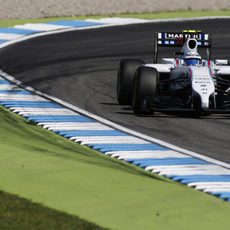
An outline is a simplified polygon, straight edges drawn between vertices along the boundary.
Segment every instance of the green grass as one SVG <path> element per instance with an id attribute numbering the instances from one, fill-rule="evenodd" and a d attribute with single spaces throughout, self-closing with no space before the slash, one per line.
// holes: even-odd
<path id="1" fill-rule="evenodd" d="M 105 157 L 97 152 L 69 141 L 37 126 L 1 108 L 0 110 L 0 190 L 23 197 L 51 208 L 71 214 L 104 227 L 114 229 L 157 229 L 161 230 L 200 229 L 229 229 L 230 224 L 229 213 L 230 207 L 229 203 L 179 184 L 167 180 L 161 177 L 155 176 L 131 165 Z"/>
<path id="2" fill-rule="evenodd" d="M 60 230 L 74 229 L 83 230 L 99 230 L 104 228 L 99 227 L 95 224 L 89 223 L 75 216 L 68 215 L 65 213 L 50 209 L 47 208 L 39 204 L 31 202 L 25 199 L 20 198 L 17 196 L 8 194 L 0 191 L 0 229 L 9 230 L 15 229 L 20 230 L 30 229 L 37 230 L 45 230 L 43 229 L 55 230 L 59 229 Z"/>
<path id="3" fill-rule="evenodd" d="M 225 9 L 227 10 L 213 11 L 187 11 L 169 12 L 165 12 L 145 13 L 129 13 L 125 14 L 107 15 L 101 15 L 97 16 L 93 15 L 84 16 L 66 17 L 55 17 L 51 18 L 33 19 L 14 19 L 0 20 L 0 27 L 7 27 L 16 25 L 20 24 L 31 23 L 48 22 L 60 20 L 67 20 L 80 19 L 93 18 L 114 17 L 122 17 L 126 18 L 129 17 L 133 18 L 150 19 L 161 19 L 182 18 L 191 18 L 195 17 L 216 16 L 230 16 L 230 9 Z"/>

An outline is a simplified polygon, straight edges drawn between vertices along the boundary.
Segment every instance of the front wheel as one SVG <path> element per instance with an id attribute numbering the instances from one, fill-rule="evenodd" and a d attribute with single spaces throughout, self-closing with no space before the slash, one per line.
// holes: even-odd
<path id="1" fill-rule="evenodd" d="M 134 89 L 133 102 L 132 107 L 135 114 L 149 114 L 153 113 L 153 105 L 154 101 L 158 95 L 159 75 L 158 71 L 154 68 L 142 66 L 138 68 L 135 74 L 134 85 Z"/>

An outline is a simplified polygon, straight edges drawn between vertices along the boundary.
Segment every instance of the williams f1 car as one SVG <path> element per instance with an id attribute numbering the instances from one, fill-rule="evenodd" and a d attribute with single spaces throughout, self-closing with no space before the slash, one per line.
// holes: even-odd
<path id="1" fill-rule="evenodd" d="M 203 33 L 200 31 L 189 31 L 191 30 L 180 33 L 174 32 L 163 32 L 155 34 L 154 51 L 154 62 L 146 65 L 142 60 L 136 59 L 127 59 L 121 60 L 118 72 L 117 85 L 117 99 L 120 105 L 131 105 L 135 114 L 150 114 L 156 111 L 188 111 L 194 112 L 199 115 L 214 113 L 225 113 L 230 112 L 230 61 L 221 59 L 219 60 L 211 60 L 211 34 Z M 158 62 L 158 54 L 159 47 L 181 47 L 180 51 L 175 52 L 176 58 L 163 58 L 161 63 Z M 198 52 L 198 48 L 206 51 L 207 59 L 203 59 Z"/>

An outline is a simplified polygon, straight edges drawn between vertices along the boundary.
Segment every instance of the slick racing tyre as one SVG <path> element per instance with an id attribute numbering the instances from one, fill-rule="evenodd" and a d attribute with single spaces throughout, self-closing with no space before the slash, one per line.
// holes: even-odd
<path id="1" fill-rule="evenodd" d="M 135 114 L 150 114 L 154 112 L 152 107 L 151 109 L 151 107 L 153 104 L 158 94 L 159 76 L 159 74 L 157 70 L 153 68 L 143 66 L 138 68 L 135 75 L 134 86 L 133 105 L 132 103 L 133 110 Z"/>
<path id="2" fill-rule="evenodd" d="M 123 59 L 125 60 L 121 60 L 118 72 L 117 83 L 117 100 L 120 105 L 131 105 L 132 103 L 133 94 L 134 76 L 136 69 L 145 63 L 141 60 L 135 59 Z"/>
<path id="3" fill-rule="evenodd" d="M 194 117 L 200 117 L 202 113 L 201 102 L 201 100 L 200 95 L 199 95 L 196 93 L 195 92 L 192 98 L 192 107 L 195 111 L 194 115 L 196 116 Z"/>

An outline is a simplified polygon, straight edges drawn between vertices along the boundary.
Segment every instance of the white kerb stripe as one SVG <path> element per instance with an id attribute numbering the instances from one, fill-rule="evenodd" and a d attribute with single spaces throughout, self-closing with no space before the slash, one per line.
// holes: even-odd
<path id="1" fill-rule="evenodd" d="M 25 35 L 20 34 L 6 33 L 0 33 L 0 39 L 5 40 L 11 40 L 19 38 Z"/>
<path id="2" fill-rule="evenodd" d="M 167 158 L 171 157 L 180 158 L 185 158 L 190 156 L 184 155 L 183 154 L 173 151 L 169 151 L 161 150 L 163 151 L 158 151 L 154 152 L 154 151 L 149 152 L 145 152 L 137 151 L 140 153 L 122 153 L 118 152 L 108 153 L 113 157 L 118 157 L 118 159 L 133 159 L 150 158 Z"/>
<path id="3" fill-rule="evenodd" d="M 213 185 L 217 186 L 221 185 L 219 186 L 224 185 L 230 185 L 230 182 L 191 182 L 193 183 L 189 183 L 188 186 L 191 187 L 204 186 L 208 186 Z"/>
<path id="4" fill-rule="evenodd" d="M 0 90 L 14 90 L 18 89 L 16 90 L 20 89 L 22 89 L 17 86 L 15 85 L 4 84 L 0 84 Z"/>
<path id="5" fill-rule="evenodd" d="M 147 154 L 172 154 L 176 153 L 177 154 L 178 152 L 171 150 L 140 150 L 136 151 L 111 151 L 106 153 L 105 155 L 112 155 L 117 154 L 119 156 L 132 155 L 136 156 L 134 155 Z M 183 156 L 188 156 L 186 155 L 185 155 Z M 183 155 L 182 153 L 181 155 Z"/>
<path id="6" fill-rule="evenodd" d="M 18 112 L 18 114 L 23 116 L 38 115 L 51 115 L 49 116 L 58 115 L 78 115 L 80 114 L 70 111 L 36 111 L 26 112 L 22 111 L 24 112 Z"/>
<path id="7" fill-rule="evenodd" d="M 115 157 L 122 160 L 137 159 L 142 159 L 146 158 L 151 159 L 157 159 L 174 158 L 191 158 L 188 156 L 184 156 L 179 153 L 177 154 L 175 153 L 174 155 L 168 154 L 163 153 L 163 150 L 161 154 L 146 154 L 131 156 L 128 157 L 123 155 L 122 156 L 118 156 L 117 154 L 112 155 L 111 157 Z"/>
<path id="8" fill-rule="evenodd" d="M 196 186 L 195 188 L 198 190 L 208 189 L 217 188 L 230 188 L 230 184 L 228 183 L 222 182 L 222 184 L 218 184 L 204 185 Z"/>
<path id="9" fill-rule="evenodd" d="M 150 143 L 143 140 L 136 138 L 130 136 L 130 137 L 123 138 L 119 138 L 116 136 L 113 137 L 109 136 L 104 136 L 106 137 L 101 137 L 93 139 L 86 140 L 82 141 L 79 137 L 79 139 L 75 139 L 75 142 L 81 142 L 82 145 L 91 144 L 145 144 Z"/>
<path id="10" fill-rule="evenodd" d="M 206 168 L 204 167 L 208 168 L 212 167 L 215 168 L 219 165 L 209 165 L 211 164 L 204 165 L 202 164 L 198 165 L 200 164 L 194 165 L 186 164 L 184 165 L 167 165 L 159 166 L 161 165 L 149 166 L 144 169 L 147 170 L 160 170 L 173 168 L 174 169 L 178 169 L 180 168 L 185 169 L 189 168 L 187 169 L 192 168 L 201 168 L 199 167 Z"/>
<path id="11" fill-rule="evenodd" d="M 72 28 L 69 26 L 65 26 L 57 25 L 38 23 L 29 23 L 22 25 L 17 25 L 13 27 L 20 29 L 25 29 L 39 31 L 49 31 L 63 29 Z"/>
<path id="12" fill-rule="evenodd" d="M 38 123 L 38 125 L 40 125 L 47 129 L 55 131 L 56 130 L 63 130 L 63 131 L 67 130 L 71 131 L 72 130 L 107 130 L 115 130 L 107 126 L 103 125 L 99 123 L 93 122 L 69 122 L 61 123 L 58 122 L 53 124 L 49 123 Z"/>
<path id="13" fill-rule="evenodd" d="M 210 189 L 205 189 L 202 191 L 210 193 L 219 192 L 230 192 L 230 188 L 214 188 Z"/>
<path id="14" fill-rule="evenodd" d="M 0 100 L 10 100 L 8 101 L 12 100 L 15 101 L 19 100 L 20 102 L 20 100 L 27 101 L 45 101 L 50 102 L 50 101 L 46 99 L 39 96 L 29 95 L 17 95 L 13 94 L 9 95 L 9 94 L 6 96 L 0 95 Z"/>
<path id="15" fill-rule="evenodd" d="M 145 141 L 139 138 L 138 138 L 131 136 L 76 136 L 74 137 L 69 138 L 72 140 L 89 141 L 95 141 L 104 139 L 107 140 L 119 140 L 117 141 L 122 140 L 120 141 L 125 140 L 142 141 L 142 143 L 151 143 L 146 141 Z"/>
<path id="16" fill-rule="evenodd" d="M 141 23 L 148 22 L 148 20 L 144 19 L 129 18 L 125 18 L 113 17 L 114 18 L 110 18 L 94 19 L 86 19 L 86 21 L 91 22 L 107 24 L 119 24 L 136 23 Z"/>
<path id="17" fill-rule="evenodd" d="M 201 170 L 195 169 L 191 169 L 189 170 L 177 170 L 171 171 L 173 170 L 168 171 L 166 170 L 162 170 L 159 172 L 157 173 L 160 175 L 230 175 L 229 172 L 230 171 L 224 171 L 218 170 L 220 171 L 216 170 L 215 171 L 209 170 Z"/>
<path id="18" fill-rule="evenodd" d="M 75 114 L 79 114 L 76 112 L 68 109 L 62 108 L 64 109 L 60 108 L 41 108 L 25 107 L 13 107 L 9 110 L 16 112 L 73 112 Z"/>

